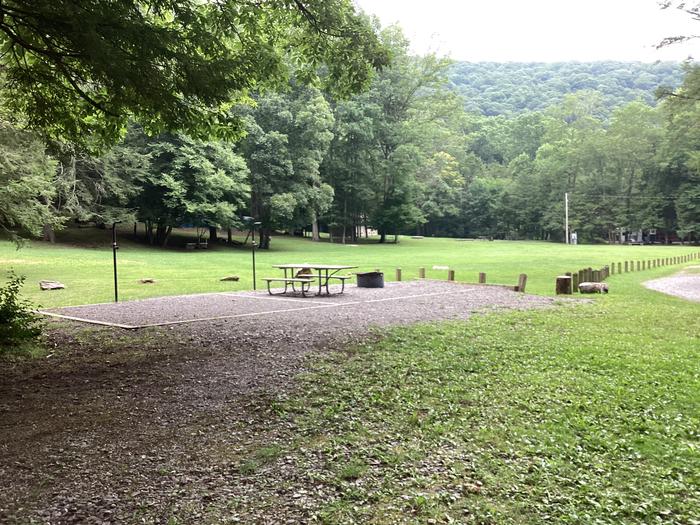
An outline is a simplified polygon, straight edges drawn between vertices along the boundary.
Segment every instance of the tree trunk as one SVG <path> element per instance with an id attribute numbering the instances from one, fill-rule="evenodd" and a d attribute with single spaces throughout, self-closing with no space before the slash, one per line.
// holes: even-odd
<path id="1" fill-rule="evenodd" d="M 209 229 L 209 242 L 214 243 L 218 242 L 218 229 L 219 228 L 210 226 Z"/>
<path id="2" fill-rule="evenodd" d="M 146 232 L 146 236 L 148 243 L 152 245 L 154 244 L 153 227 L 153 223 L 149 220 L 147 220 L 144 224 Z"/>
<path id="3" fill-rule="evenodd" d="M 55 242 L 55 232 L 53 226 L 50 224 L 46 223 L 43 227 L 43 239 L 44 241 L 48 241 L 52 244 L 56 243 Z"/>
<path id="4" fill-rule="evenodd" d="M 312 220 L 312 241 L 316 242 L 320 242 L 320 237 L 318 220 L 316 214 L 314 213 Z"/>
<path id="5" fill-rule="evenodd" d="M 258 245 L 259 249 L 269 249 L 270 243 L 271 231 L 266 228 L 259 231 L 259 240 Z"/>
<path id="6" fill-rule="evenodd" d="M 343 235 L 342 243 L 346 245 L 346 229 L 348 220 L 347 219 L 347 195 L 345 195 L 344 198 L 343 224 L 342 231 L 342 237 Z"/>
<path id="7" fill-rule="evenodd" d="M 230 244 L 231 244 L 233 239 L 232 236 L 232 228 L 228 228 L 227 231 L 227 243 Z"/>
<path id="8" fill-rule="evenodd" d="M 379 230 L 380 238 L 379 243 L 385 243 L 386 241 L 386 232 L 382 229 Z"/>
<path id="9" fill-rule="evenodd" d="M 162 242 L 162 246 L 164 249 L 167 245 L 170 235 L 172 231 L 172 226 L 166 226 L 168 227 L 164 228 L 162 236 L 163 236 Z"/>
<path id="10" fill-rule="evenodd" d="M 133 225 L 133 234 L 136 239 L 137 236 L 137 227 L 138 223 L 135 221 Z"/>

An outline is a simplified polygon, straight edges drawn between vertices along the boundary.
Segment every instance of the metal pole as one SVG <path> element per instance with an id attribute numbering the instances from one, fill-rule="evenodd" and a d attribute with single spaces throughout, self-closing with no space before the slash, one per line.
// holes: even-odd
<path id="1" fill-rule="evenodd" d="M 565 193 L 565 226 L 566 244 L 570 244 L 569 225 L 569 208 L 568 197 L 568 193 L 569 192 Z"/>
<path id="2" fill-rule="evenodd" d="M 116 225 L 122 221 L 117 221 L 112 224 L 112 237 L 113 259 L 114 287 L 114 299 L 115 303 L 118 302 L 118 289 L 117 266 L 117 251 L 118 247 L 116 237 Z"/>

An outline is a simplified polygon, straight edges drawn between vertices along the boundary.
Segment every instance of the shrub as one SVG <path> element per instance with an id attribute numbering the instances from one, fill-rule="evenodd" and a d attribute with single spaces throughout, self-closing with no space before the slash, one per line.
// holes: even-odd
<path id="1" fill-rule="evenodd" d="M 39 318 L 33 311 L 30 303 L 20 297 L 20 290 L 25 280 L 24 276 L 16 276 L 12 270 L 8 274 L 8 281 L 4 286 L 0 286 L 0 349 L 5 349 L 19 345 L 24 342 L 37 337 L 41 332 L 39 324 Z"/>

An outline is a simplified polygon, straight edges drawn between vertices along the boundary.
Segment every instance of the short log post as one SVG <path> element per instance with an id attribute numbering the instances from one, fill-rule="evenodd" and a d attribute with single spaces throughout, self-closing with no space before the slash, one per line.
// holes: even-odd
<path id="1" fill-rule="evenodd" d="M 426 268 L 422 267 L 418 269 L 418 276 L 420 279 L 424 279 L 425 277 L 425 269 Z"/>
<path id="2" fill-rule="evenodd" d="M 451 269 L 449 270 L 448 271 L 448 275 L 447 280 L 450 281 L 454 281 L 455 279 L 455 271 Z"/>
<path id="3" fill-rule="evenodd" d="M 617 264 L 617 273 L 620 274 L 622 273 L 622 264 L 623 263 L 619 262 Z"/>
<path id="4" fill-rule="evenodd" d="M 590 266 L 587 270 L 587 279 L 588 281 L 592 281 L 593 279 L 593 270 Z"/>
<path id="5" fill-rule="evenodd" d="M 486 273 L 482 272 L 479 273 L 478 282 L 481 284 L 485 284 L 486 282 Z"/>
<path id="6" fill-rule="evenodd" d="M 520 274 L 519 277 L 518 281 L 517 290 L 515 291 L 523 292 L 524 294 L 525 290 L 527 281 L 527 275 L 525 274 Z"/>
<path id="7" fill-rule="evenodd" d="M 396 281 L 401 281 L 402 275 L 402 269 L 400 268 L 396 268 Z"/>
<path id="8" fill-rule="evenodd" d="M 584 282 L 585 282 L 586 278 L 585 274 L 585 270 L 579 270 L 578 275 L 578 279 L 579 283 Z"/>
<path id="9" fill-rule="evenodd" d="M 641 271 L 641 262 L 639 261 L 637 261 L 636 271 L 637 269 L 637 271 Z"/>
<path id="10" fill-rule="evenodd" d="M 557 276 L 555 286 L 555 293 L 558 295 L 563 295 L 561 294 L 567 295 L 571 294 L 572 286 L 572 281 L 571 276 L 566 275 L 562 276 Z"/>
<path id="11" fill-rule="evenodd" d="M 613 262 L 610 267 L 610 271 L 612 275 L 613 274 L 615 273 L 615 263 Z"/>
<path id="12" fill-rule="evenodd" d="M 624 264 L 624 271 L 626 274 L 629 270 L 628 269 L 628 261 L 625 261 Z"/>
<path id="13" fill-rule="evenodd" d="M 645 271 L 646 269 L 646 262 L 644 259 L 642 262 L 642 271 Z"/>
<path id="14" fill-rule="evenodd" d="M 572 276 L 572 291 L 576 291 L 578 288 L 579 281 L 578 277 L 578 273 L 574 272 Z"/>

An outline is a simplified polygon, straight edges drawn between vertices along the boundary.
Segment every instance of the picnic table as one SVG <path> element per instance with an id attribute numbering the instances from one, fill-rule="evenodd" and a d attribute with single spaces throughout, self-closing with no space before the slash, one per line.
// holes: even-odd
<path id="1" fill-rule="evenodd" d="M 315 295 L 322 295 L 325 288 L 325 295 L 331 295 L 329 284 L 332 280 L 338 280 L 341 284 L 341 295 L 344 291 L 345 281 L 352 277 L 348 275 L 337 275 L 343 270 L 353 269 L 358 267 L 351 265 L 336 265 L 301 263 L 290 263 L 288 264 L 273 265 L 274 268 L 282 269 L 284 273 L 284 277 L 276 278 L 263 278 L 267 282 L 268 292 L 272 295 L 270 287 L 271 282 L 284 282 L 284 290 L 282 294 L 287 293 L 288 287 L 291 285 L 293 291 L 297 291 L 295 285 L 299 284 L 303 297 L 310 289 L 312 284 L 318 282 L 318 293 Z"/>

